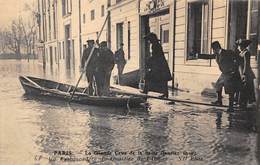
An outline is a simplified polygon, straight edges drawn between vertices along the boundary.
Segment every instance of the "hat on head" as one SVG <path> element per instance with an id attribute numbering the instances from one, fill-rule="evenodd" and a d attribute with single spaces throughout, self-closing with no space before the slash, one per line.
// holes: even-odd
<path id="1" fill-rule="evenodd" d="M 221 48 L 221 46 L 219 42 L 220 41 L 215 41 L 213 42 L 212 42 L 211 46 L 213 49 L 220 48 Z"/>
<path id="2" fill-rule="evenodd" d="M 102 41 L 100 44 L 101 47 L 107 47 L 107 41 Z"/>
<path id="3" fill-rule="evenodd" d="M 87 40 L 86 42 L 89 44 L 94 44 L 94 40 Z"/>
<path id="4" fill-rule="evenodd" d="M 251 40 L 241 39 L 240 39 L 235 42 L 237 45 L 245 48 L 249 46 L 252 42 Z"/>
<path id="5" fill-rule="evenodd" d="M 148 34 L 144 36 L 144 39 L 152 41 L 151 40 L 157 41 L 155 40 L 159 41 L 155 33 L 149 32 Z"/>

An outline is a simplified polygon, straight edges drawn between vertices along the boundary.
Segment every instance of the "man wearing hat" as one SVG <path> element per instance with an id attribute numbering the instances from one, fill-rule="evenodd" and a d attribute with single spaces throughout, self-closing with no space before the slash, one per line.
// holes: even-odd
<path id="1" fill-rule="evenodd" d="M 90 95 L 94 95 L 94 84 L 93 86 L 94 80 L 93 82 L 94 78 L 95 72 L 97 68 L 97 64 L 98 50 L 97 48 L 94 48 L 94 50 L 89 62 L 86 68 L 86 75 L 88 83 L 88 94 Z M 82 58 L 81 59 L 81 70 L 83 70 L 88 59 L 90 55 L 91 51 L 94 46 L 94 40 L 87 40 L 88 47 L 84 49 Z"/>
<path id="2" fill-rule="evenodd" d="M 250 62 L 250 57 L 251 55 L 248 49 L 247 48 L 251 42 L 250 40 L 240 39 L 237 42 L 239 50 L 240 50 L 239 59 L 239 72 L 241 77 L 242 85 L 240 93 L 240 98 L 239 103 L 242 108 L 244 108 L 246 107 L 248 103 L 252 103 L 255 101 L 254 84 L 255 75 L 251 67 Z"/>
<path id="3" fill-rule="evenodd" d="M 147 57 L 146 64 L 145 83 L 144 90 L 143 92 L 147 94 L 150 91 L 158 92 L 164 94 L 159 97 L 163 97 L 168 98 L 168 81 L 172 80 L 172 78 L 168 64 L 165 58 L 163 50 L 161 45 L 155 33 L 149 33 L 143 38 L 150 42 L 152 46 L 152 56 L 148 58 Z"/>
<path id="4" fill-rule="evenodd" d="M 114 57 L 113 52 L 107 47 L 107 43 L 108 42 L 104 41 L 100 43 L 100 47 L 99 50 L 100 55 L 97 62 L 98 72 L 98 78 L 99 82 L 98 85 L 100 86 L 101 90 L 101 95 L 109 95 L 110 83 L 110 81 L 111 73 L 114 67 Z"/>
<path id="5" fill-rule="evenodd" d="M 124 44 L 122 43 L 121 42 L 120 47 L 115 53 L 115 64 L 117 64 L 118 74 L 118 79 L 120 83 L 121 76 L 123 72 L 126 62 L 125 57 L 124 58 L 125 54 L 123 48 Z"/>
<path id="6" fill-rule="evenodd" d="M 238 89 L 239 91 L 239 86 L 240 78 L 238 70 L 238 60 L 235 54 L 232 50 L 228 50 L 222 49 L 219 42 L 217 41 L 216 41 L 212 43 L 211 46 L 215 55 L 216 55 L 216 60 L 219 66 L 219 68 L 222 74 L 221 75 L 221 81 L 223 81 L 225 92 L 225 93 L 229 95 L 229 106 L 228 111 L 233 111 L 234 95 L 234 94 Z M 218 99 L 220 102 L 221 98 L 220 99 L 221 96 L 221 91 L 217 91 L 218 95 Z"/>

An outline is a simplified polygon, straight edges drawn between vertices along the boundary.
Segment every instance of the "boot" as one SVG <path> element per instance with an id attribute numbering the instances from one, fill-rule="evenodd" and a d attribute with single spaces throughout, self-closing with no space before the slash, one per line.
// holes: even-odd
<path id="1" fill-rule="evenodd" d="M 213 102 L 212 103 L 212 104 L 217 105 L 223 105 L 222 102 L 222 91 L 218 91 L 217 94 L 217 100 Z"/>

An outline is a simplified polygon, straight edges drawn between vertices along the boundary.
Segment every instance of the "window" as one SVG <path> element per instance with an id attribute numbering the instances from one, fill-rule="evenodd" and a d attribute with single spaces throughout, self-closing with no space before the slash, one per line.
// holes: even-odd
<path id="1" fill-rule="evenodd" d="M 58 54 L 60 60 L 61 58 L 61 50 L 62 52 L 61 47 L 61 42 L 59 42 L 58 47 L 59 51 L 58 49 Z"/>
<path id="2" fill-rule="evenodd" d="M 101 16 L 102 18 L 105 14 L 104 4 L 103 6 L 102 4 L 101 9 Z"/>
<path id="3" fill-rule="evenodd" d="M 116 33 L 117 41 L 116 39 L 117 43 L 117 49 L 121 48 L 120 47 L 120 44 L 123 43 L 123 23 L 120 23 L 116 24 Z"/>
<path id="4" fill-rule="evenodd" d="M 131 28 L 130 23 L 130 21 L 128 21 L 128 60 L 130 60 L 131 55 L 130 57 L 131 45 L 131 31 L 130 26 Z"/>
<path id="5" fill-rule="evenodd" d="M 86 18 L 85 19 L 85 14 L 83 14 L 83 24 L 85 24 Z"/>
<path id="6" fill-rule="evenodd" d="M 94 20 L 95 18 L 95 10 L 91 10 L 90 16 L 91 14 L 91 20 Z"/>
<path id="7" fill-rule="evenodd" d="M 50 0 L 48 0 L 48 29 L 49 27 L 48 31 L 49 29 L 48 34 L 49 34 L 48 37 L 49 35 L 49 40 L 51 40 L 51 21 L 50 8 Z"/>
<path id="8" fill-rule="evenodd" d="M 207 53 L 209 52 L 208 39 L 209 37 L 208 32 L 209 20 L 208 16 L 209 11 L 209 7 L 208 3 L 199 1 L 194 1 L 196 2 L 192 2 L 188 3 L 188 25 L 187 38 L 188 36 L 187 45 L 187 60 L 195 58 L 197 53 Z"/>
<path id="9" fill-rule="evenodd" d="M 64 60 L 65 56 L 65 48 L 64 41 L 62 41 L 62 57 Z"/>
<path id="10" fill-rule="evenodd" d="M 54 49 L 55 61 L 56 65 L 58 63 L 57 52 L 57 48 L 55 46 Z"/>
<path id="11" fill-rule="evenodd" d="M 66 0 L 62 0 L 62 16 L 66 15 Z"/>
<path id="12" fill-rule="evenodd" d="M 160 36 L 162 37 L 160 37 L 162 44 L 167 43 L 169 43 L 169 24 L 163 24 L 162 26 L 161 24 L 160 31 Z"/>
<path id="13" fill-rule="evenodd" d="M 67 4 L 68 2 L 68 9 L 67 7 L 68 14 L 71 14 L 72 10 L 72 0 L 68 0 Z"/>
<path id="14" fill-rule="evenodd" d="M 72 10 L 72 0 L 62 0 L 62 15 L 65 16 L 69 14 L 71 14 Z"/>
<path id="15" fill-rule="evenodd" d="M 53 6 L 53 27 L 54 39 L 56 39 L 56 8 L 55 4 L 51 5 Z"/>

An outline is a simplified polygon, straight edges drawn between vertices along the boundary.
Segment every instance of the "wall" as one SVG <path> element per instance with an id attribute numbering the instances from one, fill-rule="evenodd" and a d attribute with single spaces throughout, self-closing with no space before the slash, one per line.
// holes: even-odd
<path id="1" fill-rule="evenodd" d="M 140 50 L 139 43 L 139 31 L 139 17 L 137 9 L 137 1 L 135 0 L 130 0 L 122 1 L 117 4 L 116 4 L 115 0 L 113 0 L 111 4 L 111 9 L 110 7 L 111 15 L 111 48 L 114 53 L 117 49 L 116 44 L 116 24 L 119 23 L 123 23 L 123 37 L 125 57 L 127 59 L 128 55 L 128 26 L 128 22 L 130 22 L 130 52 L 130 60 L 127 60 L 127 63 L 124 72 L 132 71 L 138 69 L 139 67 L 139 48 Z"/>

